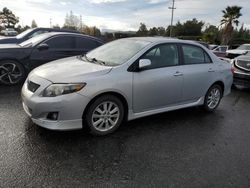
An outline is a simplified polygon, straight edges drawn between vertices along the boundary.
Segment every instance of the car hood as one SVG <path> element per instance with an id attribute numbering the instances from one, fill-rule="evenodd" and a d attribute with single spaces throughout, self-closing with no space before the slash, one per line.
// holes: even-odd
<path id="1" fill-rule="evenodd" d="M 236 58 L 237 60 L 250 61 L 250 56 L 246 55 L 242 55 L 240 56 L 239 56 Z"/>
<path id="2" fill-rule="evenodd" d="M 0 44 L 0 49 L 17 49 L 18 47 L 18 49 L 22 47 L 16 44 Z"/>
<path id="3" fill-rule="evenodd" d="M 16 37 L 3 37 L 5 38 L 0 38 L 0 44 L 4 44 L 17 43 L 18 41 Z"/>
<path id="4" fill-rule="evenodd" d="M 241 50 L 235 49 L 233 50 L 228 50 L 225 52 L 232 54 L 243 54 L 249 51 L 247 50 Z"/>
<path id="5" fill-rule="evenodd" d="M 71 58 L 66 58 L 54 61 L 43 65 L 35 69 L 31 72 L 29 77 L 31 77 L 34 75 L 41 77 L 50 81 L 54 83 L 70 83 L 83 82 L 87 78 L 99 76 L 106 74 L 111 71 L 112 67 L 105 66 L 97 64 L 84 61 L 78 57 L 69 57 Z"/>

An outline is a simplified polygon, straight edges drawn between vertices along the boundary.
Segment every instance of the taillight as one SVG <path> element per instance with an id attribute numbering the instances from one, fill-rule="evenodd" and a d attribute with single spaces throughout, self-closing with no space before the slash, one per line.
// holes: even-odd
<path id="1" fill-rule="evenodd" d="M 234 64 L 236 60 L 234 59 L 232 59 L 230 63 L 231 63 L 231 71 L 234 75 L 235 70 L 236 70 L 234 66 Z"/>
<path id="2" fill-rule="evenodd" d="M 234 75 L 235 69 L 235 68 L 233 64 L 231 66 L 231 71 Z"/>

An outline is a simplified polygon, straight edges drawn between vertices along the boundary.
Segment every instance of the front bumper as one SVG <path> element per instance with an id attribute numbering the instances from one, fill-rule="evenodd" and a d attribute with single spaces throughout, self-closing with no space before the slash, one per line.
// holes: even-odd
<path id="1" fill-rule="evenodd" d="M 234 85 L 238 85 L 248 87 L 250 87 L 250 74 L 238 72 L 236 71 L 234 74 L 234 79 L 233 83 Z"/>
<path id="2" fill-rule="evenodd" d="M 31 118 L 34 123 L 38 125 L 47 129 L 56 130 L 67 130 L 82 129 L 82 118 L 83 112 L 90 100 L 88 98 L 77 93 L 73 93 L 56 97 L 44 97 L 40 96 L 41 92 L 52 83 L 42 78 L 36 77 L 34 78 L 30 78 L 32 82 L 37 83 L 41 85 L 38 90 L 34 93 L 28 90 L 26 81 L 22 89 L 22 99 L 23 107 L 25 111 Z M 55 121 L 48 119 L 48 114 L 51 112 L 58 112 L 58 117 Z"/>

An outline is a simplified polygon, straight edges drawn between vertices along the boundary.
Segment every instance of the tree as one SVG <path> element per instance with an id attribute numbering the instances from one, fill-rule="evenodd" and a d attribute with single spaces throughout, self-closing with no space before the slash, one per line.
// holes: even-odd
<path id="1" fill-rule="evenodd" d="M 56 29 L 60 29 L 60 28 L 59 24 L 55 24 L 57 25 L 53 25 L 52 28 Z"/>
<path id="2" fill-rule="evenodd" d="M 244 24 L 242 24 L 238 32 L 236 32 L 236 36 L 237 38 L 250 39 L 250 30 L 245 28 L 244 29 Z"/>
<path id="3" fill-rule="evenodd" d="M 213 44 L 218 43 L 220 43 L 219 38 L 219 30 L 216 26 L 212 25 L 208 25 L 205 29 L 203 33 L 203 36 L 202 37 L 203 41 Z"/>
<path id="4" fill-rule="evenodd" d="M 158 31 L 156 27 L 152 27 L 154 28 L 150 28 L 148 34 L 150 36 L 157 36 L 158 35 Z"/>
<path id="5" fill-rule="evenodd" d="M 241 12 L 239 11 L 243 8 L 242 7 L 236 6 L 227 6 L 225 10 L 222 10 L 223 16 L 222 20 L 221 21 L 221 25 L 225 26 L 223 27 L 222 40 L 222 44 L 226 45 L 229 44 L 229 43 L 232 38 L 233 29 L 234 29 L 233 25 L 235 24 L 237 27 L 239 23 L 239 17 L 242 16 Z"/>
<path id="6" fill-rule="evenodd" d="M 36 22 L 34 21 L 36 20 L 32 20 L 31 27 L 31 28 L 35 28 L 38 27 Z"/>
<path id="7" fill-rule="evenodd" d="M 0 25 L 4 25 L 7 28 L 14 28 L 17 23 L 19 22 L 19 18 L 15 16 L 15 15 L 12 11 L 5 7 L 1 12 L 0 10 Z"/>
<path id="8" fill-rule="evenodd" d="M 157 30 L 158 35 L 161 36 L 165 36 L 166 35 L 166 31 L 164 27 L 158 27 Z"/>
<path id="9" fill-rule="evenodd" d="M 200 36 L 202 32 L 201 33 L 204 22 L 200 21 L 199 21 L 195 18 L 191 19 L 193 20 L 188 20 L 185 22 L 183 24 L 178 21 L 174 27 L 173 28 L 173 32 L 174 36 Z"/>
<path id="10" fill-rule="evenodd" d="M 137 35 L 140 36 L 147 36 L 148 34 L 148 30 L 145 24 L 144 23 L 140 23 L 140 26 L 138 32 L 137 30 Z"/>
<path id="11" fill-rule="evenodd" d="M 78 30 L 80 24 L 80 20 L 76 15 L 75 16 L 71 10 L 70 13 L 71 14 L 66 14 L 65 21 L 63 28 L 67 29 Z"/>

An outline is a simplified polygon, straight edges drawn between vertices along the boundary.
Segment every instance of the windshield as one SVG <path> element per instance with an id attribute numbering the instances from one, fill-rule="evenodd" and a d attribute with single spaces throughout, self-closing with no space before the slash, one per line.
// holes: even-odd
<path id="1" fill-rule="evenodd" d="M 16 36 L 17 39 L 23 38 L 24 36 L 33 31 L 33 29 L 29 29 L 25 31 Z"/>
<path id="2" fill-rule="evenodd" d="M 250 45 L 242 44 L 244 45 L 240 45 L 237 49 L 242 50 L 250 50 Z"/>
<path id="3" fill-rule="evenodd" d="M 46 39 L 47 37 L 48 39 L 48 34 L 40 34 L 42 35 L 38 35 L 23 42 L 19 44 L 20 46 L 25 47 L 30 47 L 34 46 L 39 43 Z"/>
<path id="4" fill-rule="evenodd" d="M 85 56 L 90 59 L 96 59 L 96 60 L 104 62 L 106 66 L 115 66 L 120 65 L 124 63 L 134 56 L 134 55 L 147 46 L 151 42 L 146 41 L 127 39 L 122 39 L 112 42 L 108 43 L 90 52 Z"/>

